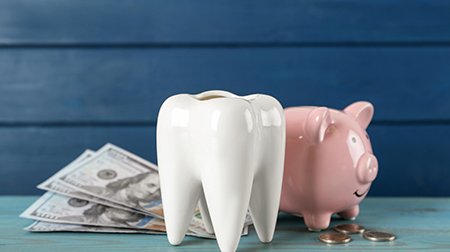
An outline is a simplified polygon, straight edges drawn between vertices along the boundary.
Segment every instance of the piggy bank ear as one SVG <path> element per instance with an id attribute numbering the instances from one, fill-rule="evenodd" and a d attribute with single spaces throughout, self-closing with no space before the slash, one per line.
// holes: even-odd
<path id="1" fill-rule="evenodd" d="M 352 104 L 348 106 L 344 109 L 344 112 L 350 116 L 356 119 L 357 122 L 365 129 L 367 128 L 372 119 L 374 112 L 374 108 L 372 104 L 368 102 L 363 101 L 359 101 Z"/>
<path id="2" fill-rule="evenodd" d="M 313 109 L 309 114 L 306 121 L 304 126 L 305 132 L 305 136 L 309 142 L 313 144 L 317 144 L 321 143 L 324 139 L 326 131 L 331 124 L 331 119 L 329 110 L 325 107 L 321 107 Z"/>

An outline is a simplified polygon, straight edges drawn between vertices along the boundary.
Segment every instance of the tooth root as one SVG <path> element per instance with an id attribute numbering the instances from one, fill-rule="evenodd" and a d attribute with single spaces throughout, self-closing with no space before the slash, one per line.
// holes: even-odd
<path id="1" fill-rule="evenodd" d="M 202 220 L 204 224 L 205 228 L 208 233 L 213 234 L 214 232 L 210 215 L 203 190 L 202 190 L 199 203 L 200 213 L 201 211 Z"/>
<path id="2" fill-rule="evenodd" d="M 222 162 L 214 167 L 208 167 L 205 171 L 205 178 L 202 182 L 209 211 L 219 247 L 222 252 L 231 252 L 235 251 L 238 245 L 245 219 L 250 198 L 253 175 L 250 171 L 249 166 L 243 165 L 237 162 L 232 162 L 225 165 Z M 230 157 L 226 160 L 242 160 L 242 158 L 236 159 Z"/>
<path id="3" fill-rule="evenodd" d="M 281 171 L 274 173 L 272 169 L 275 169 L 279 167 L 268 166 L 262 168 L 259 174 L 256 175 L 253 185 L 249 207 L 255 229 L 261 242 L 266 243 L 271 242 L 272 240 L 276 224 L 280 200 L 279 194 L 281 187 L 282 169 L 276 169 Z"/>
<path id="4" fill-rule="evenodd" d="M 272 241 L 277 220 L 282 186 L 284 161 L 285 141 L 285 133 L 283 132 L 281 137 L 275 137 L 280 135 L 277 129 L 271 128 L 270 136 L 270 145 L 267 146 L 262 156 L 261 164 L 256 171 L 254 180 L 252 190 L 249 208 L 254 226 L 260 241 L 264 243 L 267 243 Z"/>
<path id="5" fill-rule="evenodd" d="M 173 245 L 179 245 L 182 241 L 192 220 L 197 203 L 199 199 L 201 189 L 201 185 L 200 181 L 195 179 L 186 167 L 163 164 L 159 172 L 160 174 L 161 191 L 163 202 L 166 229 L 169 242 Z"/>

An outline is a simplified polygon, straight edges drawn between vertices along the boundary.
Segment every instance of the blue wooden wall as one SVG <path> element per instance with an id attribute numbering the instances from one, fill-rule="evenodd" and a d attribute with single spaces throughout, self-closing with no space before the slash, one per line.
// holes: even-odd
<path id="1" fill-rule="evenodd" d="M 392 1 L 388 0 L 220 1 L 120 1 L 98 0 L 94 1 L 72 0 L 1 0 L 0 9 L 0 194 L 37 194 L 36 185 L 69 162 L 86 148 L 98 148 L 106 142 L 115 143 L 155 162 L 155 124 L 159 106 L 166 97 L 179 92 L 195 93 L 210 89 L 225 89 L 239 94 L 266 93 L 275 96 L 286 106 L 311 104 L 342 108 L 354 101 L 367 100 L 375 104 L 376 114 L 369 130 L 380 165 L 379 175 L 372 188 L 371 195 L 396 196 L 450 196 L 450 2 L 437 0 Z"/>

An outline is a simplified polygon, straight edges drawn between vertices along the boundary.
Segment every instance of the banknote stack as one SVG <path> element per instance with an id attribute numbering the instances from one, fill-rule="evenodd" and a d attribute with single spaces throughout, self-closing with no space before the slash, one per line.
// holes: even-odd
<path id="1" fill-rule="evenodd" d="M 56 232 L 60 231 L 73 232 L 127 233 L 165 234 L 165 227 L 161 202 L 158 171 L 156 166 L 148 161 L 112 144 L 107 144 L 97 151 L 87 150 L 65 167 L 36 187 L 48 191 L 22 213 L 21 217 L 35 220 L 35 222 L 24 229 L 33 232 Z M 200 211 L 197 210 L 187 231 L 187 235 L 205 238 L 214 238 L 213 234 L 206 232 L 201 218 Z M 246 235 L 251 221 L 248 216 L 242 234 Z"/>

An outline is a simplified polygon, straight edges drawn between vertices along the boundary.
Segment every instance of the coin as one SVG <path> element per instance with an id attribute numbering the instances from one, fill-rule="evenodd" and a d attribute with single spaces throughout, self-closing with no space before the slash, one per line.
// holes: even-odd
<path id="1" fill-rule="evenodd" d="M 396 236 L 393 234 L 387 232 L 375 231 L 366 231 L 363 233 L 363 237 L 368 240 L 375 241 L 392 241 L 396 239 Z"/>
<path id="2" fill-rule="evenodd" d="M 350 236 L 346 234 L 340 233 L 324 233 L 319 236 L 319 240 L 325 243 L 330 244 L 341 244 L 348 243 L 352 240 Z"/>
<path id="3" fill-rule="evenodd" d="M 353 234 L 362 233 L 366 230 L 365 229 L 363 226 L 356 224 L 339 224 L 334 227 L 334 230 L 340 233 L 349 234 Z"/>

